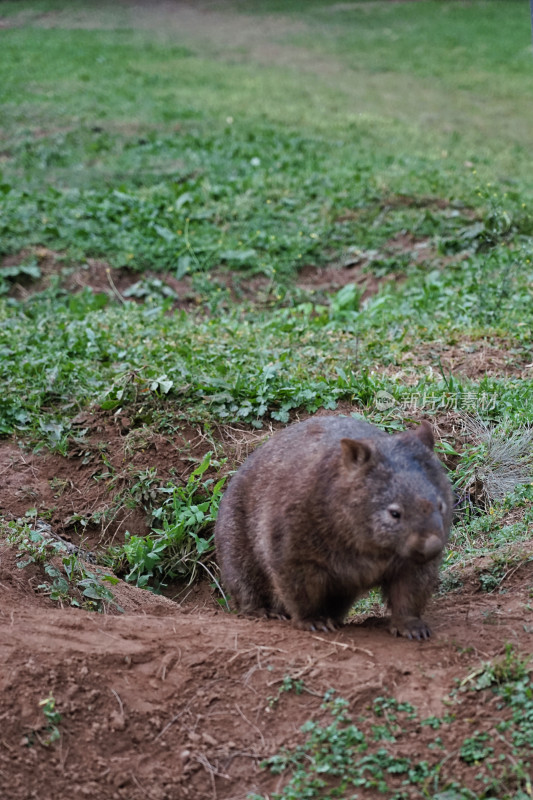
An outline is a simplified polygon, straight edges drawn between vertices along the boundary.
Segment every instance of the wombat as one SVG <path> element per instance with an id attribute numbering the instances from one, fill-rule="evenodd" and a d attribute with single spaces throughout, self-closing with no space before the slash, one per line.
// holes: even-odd
<path id="1" fill-rule="evenodd" d="M 438 580 L 438 565 L 451 526 L 453 503 L 451 485 L 433 449 L 434 440 L 430 424 L 424 421 L 417 429 L 391 435 L 366 422 L 350 417 L 324 416 L 287 426 L 252 453 L 232 478 L 221 502 L 214 535 L 222 580 L 239 612 L 289 619 L 296 628 L 329 631 L 340 626 L 357 596 L 378 585 L 391 611 L 390 632 L 421 640 L 430 637 L 430 628 L 420 617 Z"/>

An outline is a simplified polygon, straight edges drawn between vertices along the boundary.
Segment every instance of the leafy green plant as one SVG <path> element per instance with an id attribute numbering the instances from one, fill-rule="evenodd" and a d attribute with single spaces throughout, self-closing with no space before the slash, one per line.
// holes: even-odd
<path id="1" fill-rule="evenodd" d="M 457 742 L 457 729 L 464 731 L 464 714 L 461 702 L 457 703 L 454 692 L 449 700 L 453 712 L 421 720 L 414 706 L 387 696 L 377 697 L 354 724 L 348 711 L 349 703 L 331 690 L 324 695 L 320 721 L 310 720 L 302 725 L 302 742 L 291 749 L 284 749 L 261 764 L 286 780 L 282 789 L 270 796 L 275 800 L 332 800 L 337 797 L 357 797 L 359 791 L 400 800 L 416 797 L 430 797 L 434 800 L 476 800 L 480 797 L 525 800 L 531 791 L 529 755 L 533 741 L 533 687 L 525 661 L 508 645 L 504 659 L 467 676 L 460 684 L 460 692 L 494 692 L 501 701 L 499 721 L 494 730 L 491 719 L 483 726 Z M 414 737 L 419 741 L 419 749 L 427 748 L 415 758 L 402 755 L 403 745 Z M 434 740 L 428 740 L 419 734 L 423 726 L 440 732 Z M 463 785 L 454 778 L 461 761 Z M 485 787 L 481 795 L 470 788 L 481 783 Z M 496 759 L 494 740 L 504 747 Z M 265 800 L 261 795 L 249 795 L 250 800 Z"/>
<path id="2" fill-rule="evenodd" d="M 39 704 L 47 721 L 47 735 L 43 742 L 44 745 L 49 745 L 58 740 L 61 735 L 57 726 L 63 716 L 56 710 L 55 705 L 56 701 L 52 695 L 49 695 L 48 697 L 40 701 Z"/>
<path id="3" fill-rule="evenodd" d="M 6 524 L 7 541 L 17 547 L 17 568 L 23 569 L 31 564 L 41 565 L 48 580 L 38 585 L 38 589 L 55 601 L 102 612 L 109 605 L 114 606 L 118 611 L 122 611 L 108 585 L 118 584 L 119 578 L 104 573 L 96 567 L 89 568 L 81 559 L 76 552 L 72 552 L 63 541 L 54 539 L 28 524 L 11 523 Z"/>
<path id="4" fill-rule="evenodd" d="M 7 294 L 13 283 L 19 280 L 34 280 L 41 277 L 41 271 L 37 263 L 36 259 L 31 259 L 26 263 L 22 263 L 12 266 L 4 266 L 0 268 L 0 294 Z"/>
<path id="5" fill-rule="evenodd" d="M 293 692 L 299 696 L 303 691 L 307 691 L 304 682 L 301 678 L 296 678 L 289 674 L 284 676 L 276 694 L 268 698 L 268 704 L 270 708 L 275 707 L 284 693 Z"/>
<path id="6" fill-rule="evenodd" d="M 146 537 L 128 536 L 123 550 L 130 569 L 125 579 L 141 587 L 158 588 L 165 580 L 176 579 L 194 581 L 200 565 L 207 569 L 204 563 L 205 558 L 211 555 L 214 549 L 212 528 L 218 509 L 225 477 L 215 483 L 212 479 L 203 480 L 205 474 L 212 464 L 212 452 L 208 451 L 198 466 L 190 475 L 185 486 L 181 487 L 171 484 L 158 490 L 165 498 L 162 504 L 153 511 L 154 521 L 160 524 Z"/>
<path id="7" fill-rule="evenodd" d="M 23 743 L 27 746 L 32 746 L 37 742 L 47 748 L 60 739 L 61 733 L 58 726 L 63 716 L 56 709 L 56 701 L 51 692 L 47 697 L 39 701 L 39 705 L 45 718 L 45 724 L 41 727 L 29 731 L 23 738 Z"/>
<path id="8" fill-rule="evenodd" d="M 492 754 L 495 750 L 491 746 L 485 743 L 489 740 L 489 735 L 486 731 L 485 733 L 475 732 L 472 736 L 464 740 L 460 750 L 460 758 L 468 764 L 478 764 Z"/>
<path id="9" fill-rule="evenodd" d="M 478 691 L 491 687 L 500 687 L 508 685 L 512 686 L 526 679 L 531 671 L 530 659 L 522 657 L 515 649 L 509 642 L 505 646 L 505 654 L 503 658 L 486 663 L 462 680 L 460 686 L 470 686 Z"/>

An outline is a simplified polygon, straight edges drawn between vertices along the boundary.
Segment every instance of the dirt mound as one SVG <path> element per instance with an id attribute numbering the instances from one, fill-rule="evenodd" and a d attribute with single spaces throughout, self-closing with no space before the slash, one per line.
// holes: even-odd
<path id="1" fill-rule="evenodd" d="M 3 549 L 0 556 L 0 631 L 2 744 L 0 762 L 4 797 L 10 800 L 61 800 L 84 796 L 160 800 L 180 798 L 245 798 L 248 792 L 272 793 L 282 785 L 282 779 L 259 767 L 261 760 L 303 739 L 299 726 L 311 718 L 323 720 L 322 697 L 332 687 L 347 700 L 353 718 L 366 714 L 374 698 L 392 693 L 397 700 L 414 704 L 422 717 L 442 714 L 454 681 L 485 660 L 501 654 L 507 641 L 523 651 L 530 647 L 531 631 L 522 622 L 533 572 L 531 563 L 514 574 L 504 594 L 453 595 L 434 601 L 429 615 L 436 638 L 423 644 L 389 637 L 382 620 L 355 620 L 335 634 L 313 634 L 294 630 L 285 622 L 244 620 L 214 607 L 192 613 L 142 590 L 127 588 L 142 598 L 135 611 L 116 616 L 53 608 L 50 601 L 34 592 L 35 579 L 14 568 L 12 551 Z M 467 697 L 452 709 L 461 722 L 456 729 L 466 736 L 488 711 Z M 415 758 L 421 751 L 425 733 L 407 733 L 401 749 Z M 292 685 L 304 686 L 300 693 L 284 690 Z M 363 791 L 360 797 L 376 797 Z"/>

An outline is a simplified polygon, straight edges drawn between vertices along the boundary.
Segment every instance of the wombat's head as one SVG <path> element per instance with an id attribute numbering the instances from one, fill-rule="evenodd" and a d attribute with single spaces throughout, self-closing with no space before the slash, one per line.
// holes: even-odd
<path id="1" fill-rule="evenodd" d="M 351 482 L 353 488 L 352 499 L 349 503 L 357 528 L 364 531 L 362 545 L 368 552 L 388 554 L 420 563 L 430 561 L 440 555 L 446 543 L 452 519 L 453 499 L 450 483 L 441 464 L 433 452 L 434 440 L 430 425 L 424 421 L 417 429 L 396 435 L 356 440 L 341 439 L 344 478 Z"/>

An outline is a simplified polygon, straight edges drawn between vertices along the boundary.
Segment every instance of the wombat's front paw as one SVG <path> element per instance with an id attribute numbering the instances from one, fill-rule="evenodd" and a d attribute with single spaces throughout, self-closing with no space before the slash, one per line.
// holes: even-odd
<path id="1" fill-rule="evenodd" d="M 294 627 L 303 630 L 309 630 L 314 632 L 321 631 L 328 633 L 336 630 L 340 627 L 340 623 L 331 618 L 327 617 L 326 618 L 304 619 L 295 619 L 291 620 Z"/>
<path id="2" fill-rule="evenodd" d="M 289 620 L 288 615 L 282 611 L 275 611 L 269 608 L 262 607 L 250 610 L 246 610 L 241 612 L 242 615 L 254 618 L 265 619 Z"/>
<path id="3" fill-rule="evenodd" d="M 413 617 L 407 619 L 397 620 L 392 620 L 389 629 L 392 635 L 404 636 L 411 640 L 415 639 L 419 641 L 426 640 L 431 637 L 431 630 L 425 621 L 419 618 Z"/>

